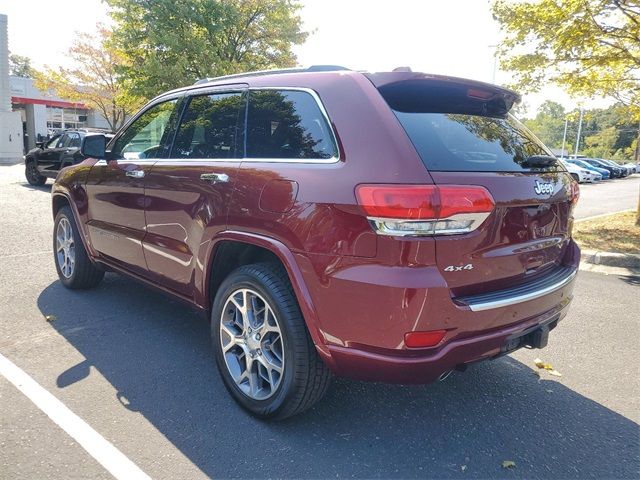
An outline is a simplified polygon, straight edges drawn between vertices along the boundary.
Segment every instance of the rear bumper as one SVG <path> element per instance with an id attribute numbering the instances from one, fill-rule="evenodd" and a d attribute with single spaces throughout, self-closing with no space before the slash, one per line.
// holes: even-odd
<path id="1" fill-rule="evenodd" d="M 372 265 L 366 260 L 349 259 L 353 264 L 342 264 L 333 257 L 318 257 L 318 261 L 328 262 L 314 268 L 302 268 L 306 282 L 311 288 L 313 303 L 318 312 L 317 327 L 324 341 L 317 346 L 325 361 L 335 374 L 356 379 L 394 383 L 427 383 L 435 380 L 443 373 L 460 366 L 500 355 L 508 340 L 538 325 L 547 325 L 552 328 L 565 316 L 572 297 L 580 256 L 578 246 L 572 240 L 564 256 L 562 266 L 540 279 L 515 287 L 467 297 L 452 297 L 450 289 L 436 267 L 413 268 Z M 406 332 L 444 330 L 448 333 L 437 347 L 418 349 L 405 347 L 404 336 Z M 318 271 L 330 273 L 319 277 Z"/>
<path id="2" fill-rule="evenodd" d="M 556 307 L 538 316 L 493 331 L 467 338 L 450 341 L 434 353 L 411 357 L 396 355 L 385 355 L 352 348 L 329 346 L 334 370 L 337 374 L 358 380 L 375 381 L 390 383 L 421 384 L 435 381 L 444 373 L 467 364 L 498 357 L 505 353 L 504 347 L 508 339 L 527 331 L 539 325 L 546 325 L 552 330 L 566 314 L 572 298 L 568 297 Z"/>

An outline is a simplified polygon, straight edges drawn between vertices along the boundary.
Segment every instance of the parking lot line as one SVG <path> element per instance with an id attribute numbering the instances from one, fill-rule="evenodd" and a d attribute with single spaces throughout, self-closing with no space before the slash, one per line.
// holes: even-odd
<path id="1" fill-rule="evenodd" d="M 0 353 L 0 374 L 10 382 L 29 399 L 44 413 L 69 435 L 74 439 L 97 461 L 110 473 L 117 479 L 149 479 L 151 478 L 114 446 L 49 392 L 40 385 L 25 372 Z"/>

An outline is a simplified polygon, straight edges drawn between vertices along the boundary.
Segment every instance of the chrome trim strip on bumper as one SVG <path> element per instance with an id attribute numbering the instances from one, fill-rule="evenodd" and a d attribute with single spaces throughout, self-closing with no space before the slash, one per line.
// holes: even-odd
<path id="1" fill-rule="evenodd" d="M 536 282 L 532 285 L 528 286 L 522 286 L 498 292 L 454 299 L 456 302 L 469 307 L 471 311 L 475 312 L 508 306 L 532 300 L 551 293 L 569 284 L 577 275 L 577 269 L 565 268 L 552 277 L 549 281 Z"/>

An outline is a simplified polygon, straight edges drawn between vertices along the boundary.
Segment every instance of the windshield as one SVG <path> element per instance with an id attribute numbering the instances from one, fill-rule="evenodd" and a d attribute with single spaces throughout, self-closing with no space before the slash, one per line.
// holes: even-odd
<path id="1" fill-rule="evenodd" d="M 473 171 L 504 172 L 541 171 L 540 167 L 536 168 L 524 165 L 529 157 L 536 155 L 552 155 L 549 151 L 538 139 L 513 117 L 499 118 L 467 114 L 402 112 L 394 110 L 396 116 L 404 128 L 427 168 L 433 171 Z M 558 165 L 544 169 L 559 170 Z"/>

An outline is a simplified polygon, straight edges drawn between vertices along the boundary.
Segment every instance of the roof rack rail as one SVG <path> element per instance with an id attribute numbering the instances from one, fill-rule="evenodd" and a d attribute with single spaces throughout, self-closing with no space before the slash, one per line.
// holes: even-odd
<path id="1" fill-rule="evenodd" d="M 282 69 L 263 70 L 259 71 L 241 73 L 209 78 L 204 78 L 195 82 L 194 85 L 199 85 L 215 81 L 246 77 L 251 77 L 276 74 L 313 72 L 336 71 L 346 71 L 351 70 L 345 67 L 334 65 L 315 65 L 304 68 L 297 67 Z"/>

